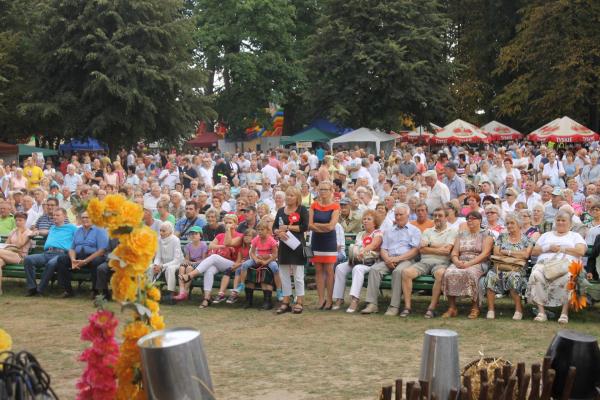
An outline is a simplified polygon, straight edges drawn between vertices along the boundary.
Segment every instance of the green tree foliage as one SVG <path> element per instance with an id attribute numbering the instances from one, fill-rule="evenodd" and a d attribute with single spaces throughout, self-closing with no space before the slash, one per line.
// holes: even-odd
<path id="1" fill-rule="evenodd" d="M 496 109 L 492 103 L 495 97 L 510 80 L 508 73 L 498 74 L 493 73 L 500 50 L 506 44 L 514 37 L 519 17 L 517 12 L 523 2 L 522 0 L 447 0 L 447 8 L 448 16 L 452 19 L 447 40 L 452 44 L 450 52 L 452 62 L 455 66 L 451 89 L 454 110 L 457 117 L 479 124 L 485 123 L 496 118 Z"/>
<path id="2" fill-rule="evenodd" d="M 20 105 L 21 112 L 35 120 L 47 135 L 64 138 L 90 136 L 96 137 L 111 144 L 130 145 L 141 139 L 174 142 L 183 136 L 192 134 L 197 119 L 210 116 L 211 110 L 200 90 L 204 82 L 201 69 L 192 66 L 194 22 L 183 14 L 183 2 L 176 0 L 52 0 L 44 14 L 45 24 L 39 45 L 40 58 L 33 100 Z"/>
<path id="3" fill-rule="evenodd" d="M 494 104 L 498 106 L 500 115 L 518 119 L 529 131 L 553 119 L 564 115 L 568 115 L 593 129 L 598 130 L 598 111 L 600 96 L 600 31 L 598 27 L 600 20 L 600 2 L 593 0 L 583 0 L 571 1 L 531 1 L 522 11 L 522 21 L 513 40 L 503 48 L 498 59 L 497 74 L 512 74 L 516 78 L 508 83 L 494 100 Z"/>
<path id="4" fill-rule="evenodd" d="M 33 81 L 35 76 L 34 72 L 38 57 L 35 44 L 40 28 L 40 16 L 44 6 L 43 2 L 36 0 L 24 0 L 20 1 L 0 0 L 0 134 L 3 140 L 16 140 L 35 132 L 35 123 L 18 112 L 18 105 L 30 97 L 34 86 Z"/>
<path id="5" fill-rule="evenodd" d="M 354 127 L 366 126 L 374 128 L 395 129 L 400 127 L 402 115 L 409 116 L 417 122 L 429 122 L 444 115 L 449 101 L 448 93 L 450 66 L 447 60 L 447 43 L 443 40 L 449 23 L 440 4 L 432 0 L 422 1 L 324 0 L 324 14 L 318 23 L 318 31 L 311 41 L 312 45 L 308 62 L 309 74 L 312 84 L 308 99 L 324 115 Z"/>
<path id="6" fill-rule="evenodd" d="M 302 70 L 295 56 L 296 9 L 293 3 L 287 0 L 194 0 L 198 26 L 197 38 L 200 57 L 210 75 L 206 87 L 207 93 L 216 95 L 215 107 L 221 120 L 228 124 L 233 134 L 243 135 L 243 130 L 251 125 L 255 119 L 264 123 L 270 118 L 264 110 L 273 102 L 281 104 L 302 78 Z"/>

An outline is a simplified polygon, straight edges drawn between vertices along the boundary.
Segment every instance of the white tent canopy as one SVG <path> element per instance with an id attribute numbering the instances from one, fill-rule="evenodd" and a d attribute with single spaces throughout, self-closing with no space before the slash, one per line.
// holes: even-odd
<path id="1" fill-rule="evenodd" d="M 387 134 L 378 130 L 373 130 L 363 127 L 333 139 L 329 142 L 331 150 L 336 145 L 351 143 L 375 143 L 376 152 L 379 153 L 381 148 L 381 144 L 388 142 L 393 145 L 395 138 L 391 135 Z"/>

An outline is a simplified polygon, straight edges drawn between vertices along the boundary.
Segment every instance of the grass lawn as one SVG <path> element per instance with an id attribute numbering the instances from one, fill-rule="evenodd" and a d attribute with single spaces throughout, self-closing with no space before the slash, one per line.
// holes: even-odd
<path id="1" fill-rule="evenodd" d="M 379 316 L 349 315 L 342 311 L 315 311 L 315 291 L 309 291 L 308 307 L 302 315 L 285 314 L 281 316 L 255 309 L 245 311 L 241 305 L 217 305 L 204 310 L 198 309 L 199 297 L 196 293 L 191 303 L 160 307 L 168 327 L 194 327 L 202 332 L 214 386 L 219 399 L 376 399 L 379 388 L 397 378 L 414 379 L 418 375 L 424 330 L 432 328 L 452 329 L 459 333 L 461 366 L 478 357 L 481 352 L 490 356 L 501 356 L 511 361 L 540 362 L 553 336 L 561 327 L 554 321 L 541 324 L 532 321 L 527 307 L 526 321 L 511 321 L 513 310 L 509 301 L 502 299 L 498 306 L 496 321 L 467 320 L 468 304 L 462 304 L 459 318 L 448 320 L 439 319 L 425 320 L 422 316 L 429 298 L 417 296 L 414 315 L 406 319 L 382 316 L 387 299 L 382 299 Z M 79 340 L 79 333 L 93 309 L 86 290 L 75 298 L 63 300 L 54 297 L 58 291 L 45 298 L 24 298 L 24 282 L 4 280 L 4 295 L 0 297 L 0 326 L 12 335 L 15 350 L 27 349 L 35 355 L 52 378 L 52 387 L 62 399 L 75 399 L 75 384 L 83 365 L 75 359 L 86 345 Z M 598 306 L 572 316 L 568 328 L 600 336 L 600 314 Z M 124 318 L 114 302 L 109 306 Z M 263 300 L 257 293 L 258 303 Z"/>

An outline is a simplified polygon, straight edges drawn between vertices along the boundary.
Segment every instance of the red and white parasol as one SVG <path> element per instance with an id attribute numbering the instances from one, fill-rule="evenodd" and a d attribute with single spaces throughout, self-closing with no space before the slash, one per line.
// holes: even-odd
<path id="1" fill-rule="evenodd" d="M 522 139 L 524 135 L 516 130 L 508 126 L 494 120 L 484 125 L 480 128 L 483 132 L 487 134 L 491 141 L 500 141 L 517 140 Z"/>
<path id="2" fill-rule="evenodd" d="M 597 133 L 586 127 L 566 116 L 556 119 L 530 133 L 527 138 L 532 141 L 543 142 L 568 143 L 598 141 L 600 137 Z"/>
<path id="3" fill-rule="evenodd" d="M 457 119 L 444 127 L 428 140 L 430 144 L 466 143 L 486 143 L 490 140 L 478 127 L 463 120 Z"/>

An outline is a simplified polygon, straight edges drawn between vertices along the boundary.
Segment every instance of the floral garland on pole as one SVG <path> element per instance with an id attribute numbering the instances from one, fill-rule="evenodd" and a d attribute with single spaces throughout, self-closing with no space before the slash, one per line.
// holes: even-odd
<path id="1" fill-rule="evenodd" d="M 146 394 L 142 386 L 141 359 L 137 343 L 138 339 L 154 330 L 164 329 L 163 317 L 159 315 L 160 290 L 147 281 L 145 273 L 153 258 L 157 247 L 157 234 L 142 223 L 143 210 L 141 206 L 128 200 L 120 195 L 108 195 L 102 200 L 92 199 L 86 208 L 92 222 L 97 226 L 106 228 L 110 238 L 118 239 L 119 244 L 109 256 L 109 265 L 114 272 L 110 282 L 113 298 L 122 304 L 123 309 L 133 310 L 133 318 L 123 329 L 123 341 L 120 347 L 114 370 L 117 382 L 116 399 L 147 399 Z"/>
<path id="2" fill-rule="evenodd" d="M 10 351 L 12 348 L 12 339 L 10 335 L 4 330 L 0 328 L 0 353 L 7 351 Z M 5 356 L 0 356 L 0 362 L 4 361 Z M 0 369 L 2 368 L 0 365 Z"/>

